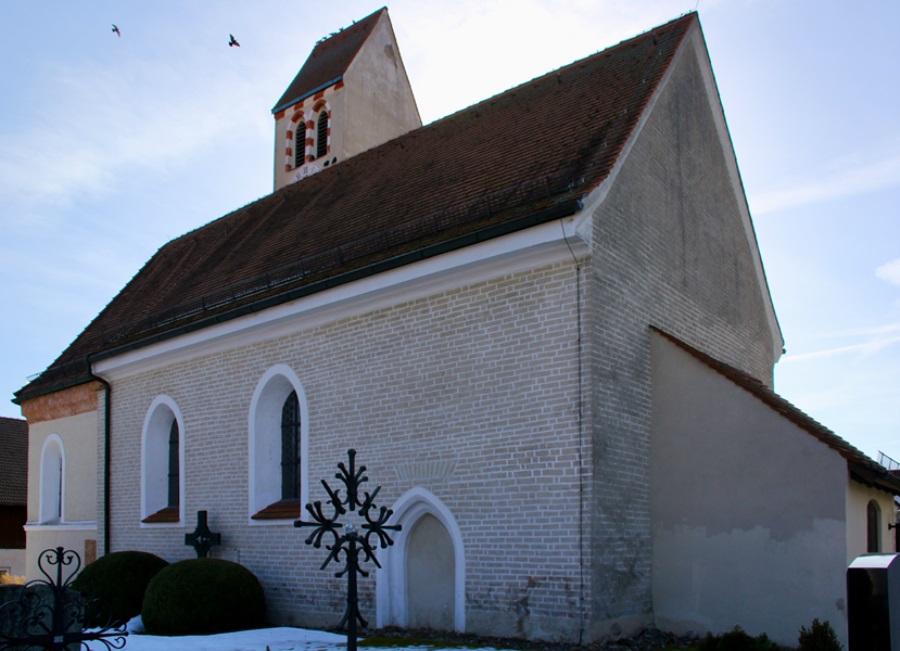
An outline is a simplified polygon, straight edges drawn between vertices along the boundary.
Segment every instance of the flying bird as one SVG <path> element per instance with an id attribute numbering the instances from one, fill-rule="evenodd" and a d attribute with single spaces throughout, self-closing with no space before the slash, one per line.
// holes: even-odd
<path id="1" fill-rule="evenodd" d="M 235 46 L 240 47 L 239 43 L 232 34 L 229 34 L 229 46 L 231 47 Z"/>
<path id="2" fill-rule="evenodd" d="M 117 35 L 119 37 L 121 37 L 121 33 L 119 28 L 114 24 L 112 24 L 112 29 L 111 31 Z"/>

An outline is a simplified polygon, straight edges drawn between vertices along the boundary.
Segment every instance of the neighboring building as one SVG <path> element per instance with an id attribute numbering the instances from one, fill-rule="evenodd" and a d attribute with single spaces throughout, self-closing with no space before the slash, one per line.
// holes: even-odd
<path id="1" fill-rule="evenodd" d="M 783 346 L 698 18 L 692 13 L 422 128 L 385 9 L 319 44 L 276 107 L 275 192 L 165 245 L 44 373 L 16 394 L 32 430 L 29 545 L 64 539 L 106 551 L 143 548 L 173 561 L 193 555 L 183 542 L 202 508 L 224 543 L 214 554 L 243 563 L 262 580 L 274 623 L 319 626 L 336 624 L 344 608 L 343 584 L 319 569 L 325 553 L 302 544 L 306 534 L 292 526 L 305 502 L 327 499 L 321 486 L 352 446 L 401 530 L 393 547 L 379 552 L 383 569 L 362 585 L 362 606 L 379 626 L 390 624 L 586 642 L 655 625 L 674 630 L 727 630 L 738 624 L 789 644 L 814 617 L 830 620 L 846 638 L 844 571 L 874 531 L 878 549 L 890 549 L 886 515 L 900 480 L 772 392 L 772 372 Z M 45 500 L 60 472 L 64 468 L 60 503 Z"/>
<path id="2" fill-rule="evenodd" d="M 25 575 L 25 553 L 26 541 L 24 527 L 26 521 L 27 481 L 28 426 L 26 420 L 0 417 L 0 572 L 18 576 Z"/>

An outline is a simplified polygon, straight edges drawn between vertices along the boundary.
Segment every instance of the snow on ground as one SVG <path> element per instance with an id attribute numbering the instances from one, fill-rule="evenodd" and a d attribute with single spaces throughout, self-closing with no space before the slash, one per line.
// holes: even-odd
<path id="1" fill-rule="evenodd" d="M 329 651 L 346 651 L 346 636 L 327 632 L 285 627 L 279 627 L 205 636 L 160 637 L 132 632 L 127 637 L 124 651 L 268 651 Z M 394 647 L 391 651 L 441 651 L 436 647 Z M 365 643 L 363 639 L 359 643 L 359 649 L 365 649 Z"/>
<path id="2" fill-rule="evenodd" d="M 234 632 L 216 635 L 167 637 L 142 634 L 131 632 L 127 637 L 124 651 L 265 651 L 334 651 L 346 647 L 346 636 L 326 632 L 284 627 Z"/>

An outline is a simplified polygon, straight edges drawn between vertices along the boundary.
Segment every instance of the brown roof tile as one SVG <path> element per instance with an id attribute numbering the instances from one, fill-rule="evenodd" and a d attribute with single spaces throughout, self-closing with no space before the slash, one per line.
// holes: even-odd
<path id="1" fill-rule="evenodd" d="M 335 83 L 341 79 L 362 45 L 370 34 L 380 16 L 387 12 L 387 8 L 382 8 L 365 18 L 317 43 L 304 65 L 271 111 L 275 113 L 290 106 L 298 101 Z"/>
<path id="2" fill-rule="evenodd" d="M 836 434 L 753 377 L 702 352 L 658 328 L 650 328 L 684 350 L 707 366 L 748 392 L 793 423 L 836 451 L 847 460 L 852 474 L 859 480 L 865 483 L 878 486 L 895 494 L 900 494 L 900 475 L 893 473 L 869 457 Z"/>
<path id="3" fill-rule="evenodd" d="M 222 217 L 163 246 L 53 364 L 40 377 L 17 393 L 18 401 L 87 379 L 86 356 L 141 345 L 284 301 L 378 271 L 573 212 L 576 201 L 606 178 L 689 28 L 698 21 L 693 13 L 536 79 L 344 161 Z"/>
<path id="4" fill-rule="evenodd" d="M 25 420 L 4 417 L 0 417 L 0 506 L 24 506 L 27 502 L 27 463 L 28 427 Z"/>

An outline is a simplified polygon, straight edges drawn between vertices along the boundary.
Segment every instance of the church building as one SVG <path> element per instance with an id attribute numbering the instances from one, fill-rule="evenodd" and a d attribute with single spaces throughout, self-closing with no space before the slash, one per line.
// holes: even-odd
<path id="1" fill-rule="evenodd" d="M 275 106 L 274 192 L 165 244 L 49 368 L 15 394 L 30 427 L 27 564 L 32 579 L 39 551 L 62 544 L 91 558 L 113 551 L 141 549 L 174 561 L 194 556 L 184 542 L 202 509 L 222 539 L 212 555 L 242 563 L 261 579 L 274 625 L 335 626 L 344 612 L 345 584 L 320 568 L 326 553 L 304 544 L 305 503 L 329 499 L 322 485 L 353 447 L 399 530 L 393 546 L 376 552 L 382 568 L 360 582 L 362 610 L 375 626 L 419 627 L 581 643 L 620 637 L 653 626 L 680 633 L 743 629 L 790 645 L 813 619 L 828 620 L 846 642 L 846 567 L 857 555 L 896 550 L 891 524 L 900 479 L 773 392 L 773 369 L 784 347 L 698 15 L 693 12 L 423 127 L 386 8 L 319 42 Z"/>

